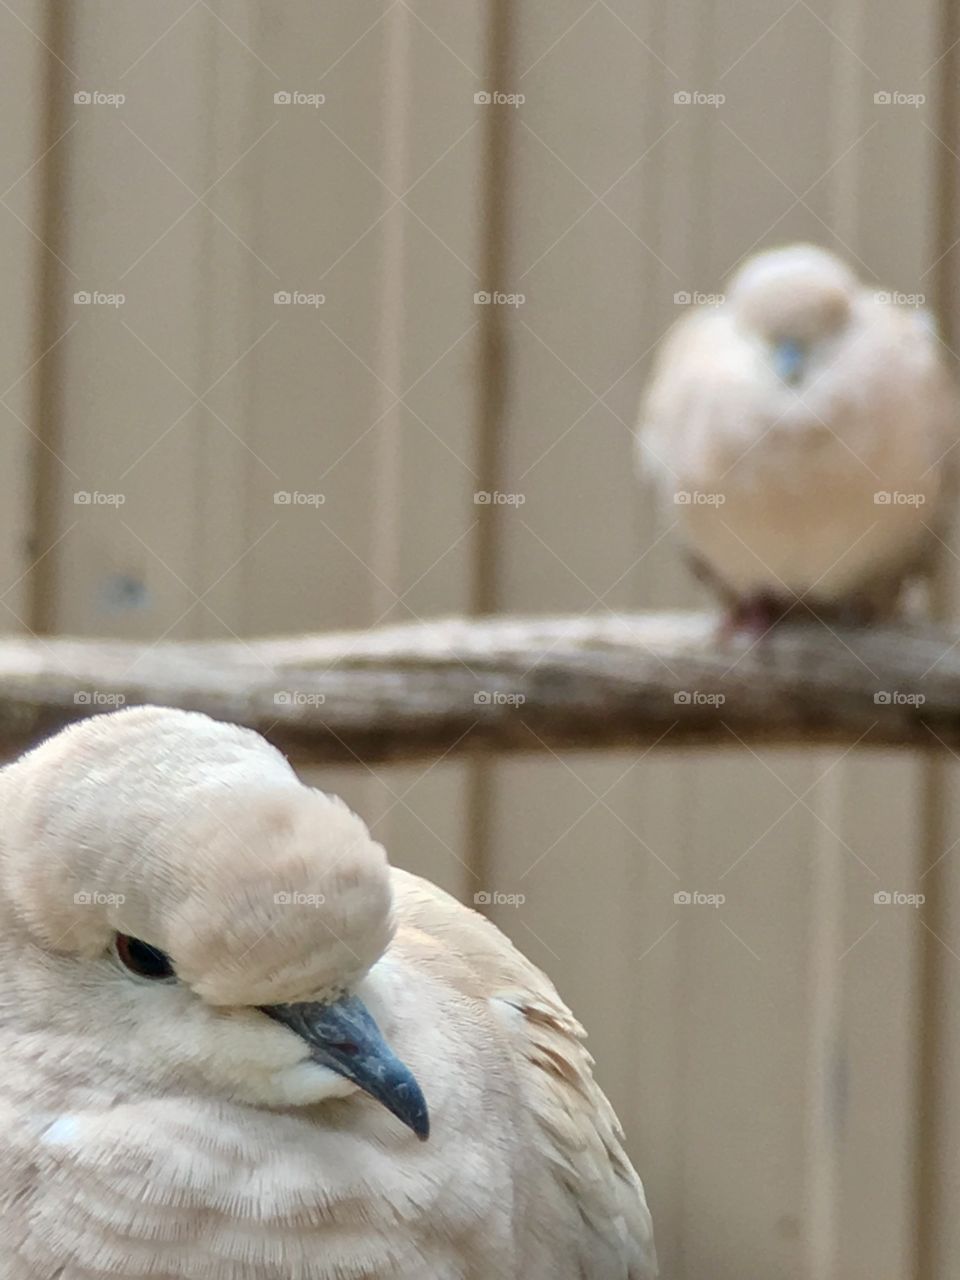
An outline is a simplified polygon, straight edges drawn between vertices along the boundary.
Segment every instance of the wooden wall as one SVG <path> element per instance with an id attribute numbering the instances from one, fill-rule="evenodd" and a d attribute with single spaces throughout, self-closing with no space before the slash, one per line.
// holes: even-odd
<path id="1" fill-rule="evenodd" d="M 940 0 L 719 5 L 710 0 L 285 0 L 281 5 L 242 0 L 10 0 L 0 6 L 6 132 L 0 155 L 0 252 L 8 292 L 0 343 L 2 624 L 11 630 L 146 638 L 243 636 L 485 611 L 603 611 L 694 603 L 698 599 L 631 468 L 631 431 L 638 394 L 682 293 L 714 293 L 750 250 L 804 237 L 844 252 L 875 285 L 925 295 L 954 339 L 955 20 Z M 362 811 L 395 858 L 460 894 L 523 895 L 522 905 L 494 906 L 494 918 L 552 976 L 589 1028 L 600 1075 L 623 1119 L 653 1207 L 664 1275 L 672 1280 L 953 1280 L 959 1268 L 960 1020 L 953 997 L 960 952 L 957 770 L 896 755 L 749 750 L 732 738 L 726 751 L 622 753 L 325 773 L 320 781 Z M 928 893 L 925 911 L 874 905 L 882 889 Z M 958 543 L 944 557 L 943 608 L 954 609 Z M 675 893 L 724 894 L 719 908 L 677 905 Z M 884 91 L 926 96 L 918 108 L 874 101 Z M 277 303 L 275 294 L 323 295 L 322 303 Z M 123 103 L 74 101 L 76 94 L 124 95 Z M 83 291 L 125 301 L 76 302 Z"/>

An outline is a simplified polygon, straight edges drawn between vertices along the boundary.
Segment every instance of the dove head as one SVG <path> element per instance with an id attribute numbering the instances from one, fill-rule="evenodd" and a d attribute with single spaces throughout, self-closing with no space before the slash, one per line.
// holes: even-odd
<path id="1" fill-rule="evenodd" d="M 845 328 L 850 319 L 859 288 L 857 279 L 841 260 L 818 246 L 799 244 L 754 255 L 735 275 L 729 283 L 727 300 L 739 324 L 764 342 L 774 369 L 787 384 L 800 382 L 810 361 Z"/>
<path id="2" fill-rule="evenodd" d="M 393 938 L 392 901 L 387 858 L 361 820 L 338 799 L 301 784 L 283 756 L 254 733 L 190 713 L 147 707 L 92 718 L 66 730 L 0 772 L 0 910 L 5 937 L 0 981 L 15 988 L 33 1017 L 82 1043 L 98 1027 L 108 1060 L 122 1040 L 123 1070 L 146 1091 L 188 1087 L 254 1104 L 284 1106 L 310 1103 L 360 1090 L 370 1093 L 424 1137 L 426 1111 L 414 1079 L 389 1050 L 361 996 L 377 987 L 373 970 Z"/>

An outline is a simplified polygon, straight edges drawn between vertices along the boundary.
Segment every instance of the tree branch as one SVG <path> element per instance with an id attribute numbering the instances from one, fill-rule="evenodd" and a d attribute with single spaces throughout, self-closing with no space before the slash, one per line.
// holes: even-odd
<path id="1" fill-rule="evenodd" d="M 256 728 L 299 763 L 379 762 L 468 753 L 683 745 L 837 743 L 960 749 L 960 638 L 939 631 L 895 626 L 829 629 L 815 622 L 782 625 L 756 644 L 745 638 L 720 638 L 714 615 L 649 613 L 603 617 L 453 619 L 374 630 L 223 643 L 165 643 L 150 645 L 62 638 L 0 641 L 0 750 L 7 758 L 73 720 L 120 705 L 150 702 L 192 709 Z"/>

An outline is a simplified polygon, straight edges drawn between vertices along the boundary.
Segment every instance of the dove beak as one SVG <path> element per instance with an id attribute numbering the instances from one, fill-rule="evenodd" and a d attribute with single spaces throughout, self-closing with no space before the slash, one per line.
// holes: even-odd
<path id="1" fill-rule="evenodd" d="M 806 359 L 806 353 L 802 344 L 793 340 L 785 339 L 775 344 L 773 351 L 773 366 L 778 376 L 789 385 L 795 385 L 802 380 Z"/>
<path id="2" fill-rule="evenodd" d="M 311 1002 L 282 1005 L 262 1006 L 262 1012 L 291 1029 L 308 1044 L 313 1060 L 351 1081 L 380 1103 L 423 1141 L 429 1136 L 429 1120 L 426 1102 L 419 1085 L 409 1068 L 394 1055 L 362 1000 L 352 994 L 330 1003 Z"/>

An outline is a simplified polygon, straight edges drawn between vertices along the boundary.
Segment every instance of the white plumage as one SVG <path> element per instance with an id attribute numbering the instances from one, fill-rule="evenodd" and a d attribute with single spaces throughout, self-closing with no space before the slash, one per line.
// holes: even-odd
<path id="1" fill-rule="evenodd" d="M 390 867 L 360 820 L 338 800 L 301 785 L 283 758 L 255 734 L 193 714 L 144 707 L 84 721 L 0 772 L 0 1010 L 4 1050 L 0 1065 L 0 1273 L 5 1280 L 645 1280 L 655 1274 L 651 1227 L 641 1185 L 624 1154 L 617 1120 L 594 1082 L 579 1028 L 549 983 L 494 927 L 426 882 Z"/>
<path id="2" fill-rule="evenodd" d="M 701 308 L 680 320 L 668 337 L 640 409 L 638 454 L 697 569 L 727 601 L 735 620 L 762 625 L 801 600 L 816 612 L 867 618 L 894 608 L 904 579 L 927 568 L 940 516 L 958 423 L 957 400 L 929 314 L 862 285 L 837 257 L 812 245 L 797 245 L 756 255 L 732 277 L 722 306 Z"/>

